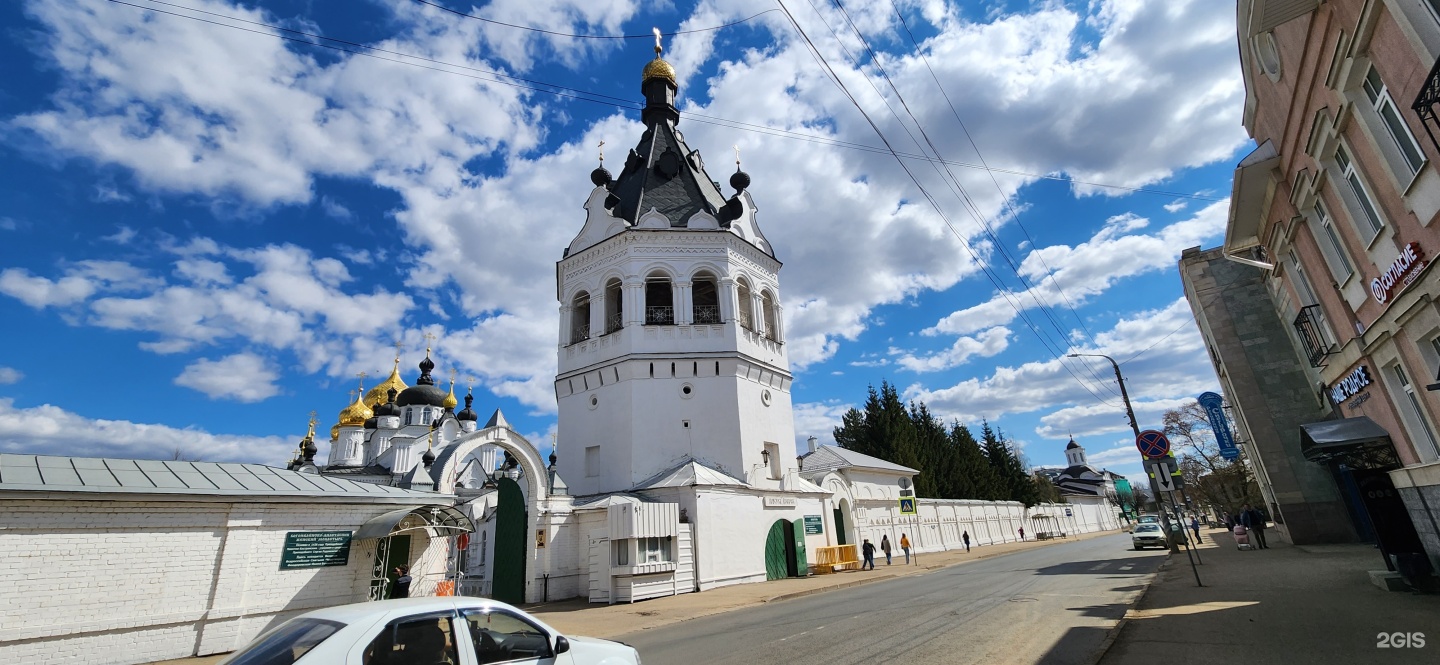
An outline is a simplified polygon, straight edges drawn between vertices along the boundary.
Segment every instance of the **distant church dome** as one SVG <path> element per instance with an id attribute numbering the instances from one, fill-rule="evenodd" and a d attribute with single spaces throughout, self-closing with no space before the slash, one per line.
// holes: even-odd
<path id="1" fill-rule="evenodd" d="M 361 398 L 357 397 L 355 402 L 340 411 L 338 418 L 338 427 L 353 426 L 359 426 L 363 425 L 365 421 L 373 416 L 373 412 L 364 402 Z"/>
<path id="2" fill-rule="evenodd" d="M 672 65 L 660 57 L 660 50 L 658 46 L 656 48 L 656 57 L 645 66 L 642 75 L 642 82 L 657 78 L 667 80 L 673 85 L 677 85 L 676 80 L 676 74 Z"/>
<path id="3" fill-rule="evenodd" d="M 445 397 L 442 403 L 442 407 L 451 412 L 458 405 L 458 401 L 454 393 L 454 383 L 452 378 L 452 380 L 449 393 Z"/>
<path id="4" fill-rule="evenodd" d="M 1066 447 L 1066 450 L 1074 449 L 1080 447 L 1078 443 L 1072 438 Z"/>
<path id="5" fill-rule="evenodd" d="M 415 386 L 409 387 L 400 392 L 395 402 L 397 406 L 430 406 L 441 407 L 445 403 L 446 393 L 434 385 L 434 381 L 430 374 L 435 365 L 429 357 L 429 352 L 427 348 L 427 355 L 418 365 L 421 373 Z"/>
<path id="6" fill-rule="evenodd" d="M 472 394 L 467 393 L 465 400 L 465 409 L 459 412 L 456 417 L 459 421 L 478 421 L 478 415 L 472 410 L 473 399 L 474 399 Z"/>
<path id="7" fill-rule="evenodd" d="M 373 409 L 378 405 L 385 403 L 390 389 L 394 388 L 397 392 L 405 390 L 408 386 L 403 381 L 398 373 L 399 358 L 397 357 L 391 374 L 386 380 L 376 385 L 365 394 L 364 400 L 367 406 Z"/>

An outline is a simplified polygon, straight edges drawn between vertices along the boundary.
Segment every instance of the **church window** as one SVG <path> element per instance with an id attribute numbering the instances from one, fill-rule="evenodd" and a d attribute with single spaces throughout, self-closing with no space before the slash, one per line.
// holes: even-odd
<path id="1" fill-rule="evenodd" d="M 569 344 L 575 344 L 587 340 L 590 336 L 590 300 L 588 292 L 581 292 L 576 295 L 572 301 L 570 316 L 570 333 Z"/>
<path id="2" fill-rule="evenodd" d="M 420 424 L 427 425 L 431 423 L 432 414 L 431 414 L 428 408 L 421 409 L 422 423 Z"/>
<path id="3" fill-rule="evenodd" d="M 762 293 L 762 304 L 764 320 L 764 335 L 771 340 L 779 341 L 778 328 L 778 319 L 775 299 L 771 293 L 767 290 Z"/>
<path id="4" fill-rule="evenodd" d="M 646 278 L 645 286 L 645 325 L 673 325 L 675 320 L 672 285 L 670 279 L 662 274 L 656 273 Z"/>
<path id="5" fill-rule="evenodd" d="M 604 296 L 605 318 L 605 334 L 609 334 L 619 330 L 623 327 L 623 294 L 621 281 L 617 278 L 612 278 L 606 283 Z"/>
<path id="6" fill-rule="evenodd" d="M 715 370 L 716 376 L 719 376 L 720 372 L 720 365 L 719 361 L 715 361 Z"/>
<path id="7" fill-rule="evenodd" d="M 671 373 L 671 378 L 675 378 L 676 376 L 676 366 L 672 361 L 670 369 Z"/>
<path id="8" fill-rule="evenodd" d="M 654 363 L 650 363 L 649 366 L 649 370 L 650 378 L 654 378 Z"/>
<path id="9" fill-rule="evenodd" d="M 766 456 L 768 462 L 770 479 L 781 479 L 781 462 L 779 452 L 779 445 L 775 443 L 765 443 L 765 450 L 768 454 Z"/>
<path id="10" fill-rule="evenodd" d="M 699 273 L 692 282 L 693 320 L 695 324 L 717 324 L 721 322 L 717 283 L 715 277 L 708 273 Z"/>
<path id="11" fill-rule="evenodd" d="M 698 376 L 698 361 L 694 361 L 696 362 L 692 362 L 692 376 Z"/>
<path id="12" fill-rule="evenodd" d="M 405 425 L 408 426 L 413 424 L 414 408 L 407 408 L 405 414 Z"/>
<path id="13" fill-rule="evenodd" d="M 693 387 L 687 383 L 681 387 L 682 397 L 687 399 L 691 397 L 693 392 Z"/>
<path id="14" fill-rule="evenodd" d="M 586 477 L 597 477 L 599 474 L 600 460 L 599 456 L 600 446 L 590 446 L 585 448 L 585 469 Z"/>
<path id="15" fill-rule="evenodd" d="M 738 318 L 742 327 L 749 330 L 754 330 L 755 326 L 751 290 L 748 282 L 742 277 L 737 280 L 737 293 L 739 304 L 739 309 Z"/>

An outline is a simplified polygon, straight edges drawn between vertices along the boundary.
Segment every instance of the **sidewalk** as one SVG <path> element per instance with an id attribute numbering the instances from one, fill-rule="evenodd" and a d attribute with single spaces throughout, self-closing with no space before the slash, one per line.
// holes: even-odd
<path id="1" fill-rule="evenodd" d="M 882 553 L 874 571 L 849 571 L 831 574 L 729 586 L 708 591 L 654 599 L 632 604 L 591 604 L 582 599 L 523 605 L 525 610 L 564 634 L 608 638 L 639 630 L 650 629 L 752 606 L 920 573 L 1002 555 L 1021 550 L 1066 543 L 1119 533 L 1119 531 L 1106 531 L 1053 540 L 1014 542 L 973 548 L 968 555 L 963 549 L 919 554 L 916 565 L 905 566 L 903 553 L 894 558 L 895 564 L 886 567 Z M 149 665 L 212 665 L 222 659 L 223 655 L 165 661 Z"/>
<path id="2" fill-rule="evenodd" d="M 1403 663 L 1440 662 L 1440 596 L 1383 591 L 1371 584 L 1366 571 L 1385 568 L 1377 549 L 1367 545 L 1291 546 L 1271 535 L 1269 550 L 1237 551 L 1232 535 L 1222 529 L 1203 533 L 1198 570 L 1204 587 L 1198 587 L 1184 552 L 1170 557 L 1136 607 L 1126 614 L 1113 644 L 1098 662 L 1104 665 L 1149 664 L 1161 659 L 1169 665 L 1209 664 L 1225 662 L 1266 663 Z M 1377 648 L 1378 633 L 1424 633 L 1427 646 L 1420 648 Z"/>

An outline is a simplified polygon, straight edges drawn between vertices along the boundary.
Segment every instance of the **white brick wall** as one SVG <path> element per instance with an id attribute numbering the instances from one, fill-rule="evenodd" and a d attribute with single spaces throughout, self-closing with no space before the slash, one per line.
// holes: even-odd
<path id="1" fill-rule="evenodd" d="M 287 531 L 353 530 L 370 518 L 398 507 L 394 504 L 99 501 L 0 499 L 0 663 L 121 665 L 232 651 L 269 626 L 308 609 L 365 600 L 376 541 L 352 541 L 348 566 L 284 570 L 278 568 Z M 435 567 L 444 572 L 445 539 L 430 539 L 424 531 L 412 534 L 412 568 L 420 583 L 415 595 L 434 593 Z"/>

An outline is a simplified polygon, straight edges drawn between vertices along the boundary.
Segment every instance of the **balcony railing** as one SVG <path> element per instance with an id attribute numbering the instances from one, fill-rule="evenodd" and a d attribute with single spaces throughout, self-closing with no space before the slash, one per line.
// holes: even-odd
<path id="1" fill-rule="evenodd" d="M 1293 324 L 1299 338 L 1305 349 L 1307 359 L 1313 367 L 1322 367 L 1325 363 L 1325 357 L 1331 354 L 1322 332 L 1321 313 L 1318 304 L 1302 307 Z"/>
<path id="2" fill-rule="evenodd" d="M 1436 106 L 1440 104 L 1440 59 L 1437 60 L 1427 76 L 1416 99 L 1412 105 L 1433 145 L 1440 151 L 1440 140 L 1437 140 L 1434 130 L 1440 128 L 1440 118 L 1437 114 Z"/>
<path id="3" fill-rule="evenodd" d="M 609 315 L 606 320 L 605 334 L 611 334 L 623 328 L 623 312 L 616 312 Z"/>
<path id="4" fill-rule="evenodd" d="M 646 306 L 646 325 L 674 325 L 675 321 L 674 314 L 674 310 L 672 306 Z"/>
<path id="5" fill-rule="evenodd" d="M 714 305 L 698 305 L 693 308 L 694 324 L 716 324 L 721 323 L 719 306 Z"/>
<path id="6" fill-rule="evenodd" d="M 742 310 L 739 314 L 738 319 L 741 326 L 746 329 L 754 331 L 752 317 L 750 313 Z"/>
<path id="7" fill-rule="evenodd" d="M 570 343 L 573 344 L 579 343 L 587 340 L 590 336 L 590 328 L 588 324 L 586 325 L 575 326 L 572 330 Z"/>

